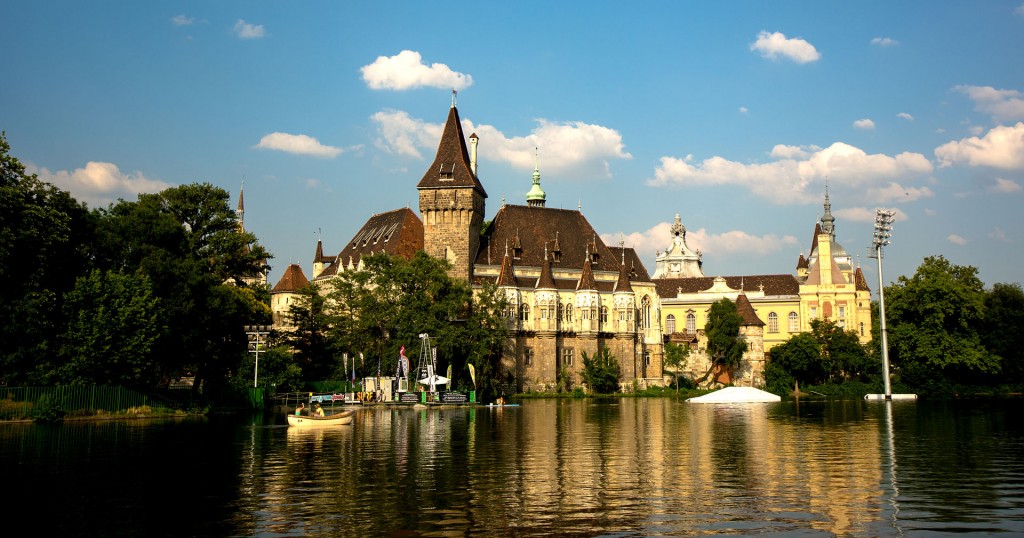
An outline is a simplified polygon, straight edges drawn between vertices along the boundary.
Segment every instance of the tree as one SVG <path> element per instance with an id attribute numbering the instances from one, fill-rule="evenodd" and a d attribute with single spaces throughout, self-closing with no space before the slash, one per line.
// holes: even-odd
<path id="1" fill-rule="evenodd" d="M 724 297 L 711 305 L 705 327 L 705 333 L 708 343 L 708 352 L 711 357 L 711 365 L 698 382 L 704 382 L 717 367 L 731 372 L 741 364 L 743 354 L 747 348 L 747 343 L 739 336 L 739 329 L 743 321 L 734 302 Z"/>
<path id="2" fill-rule="evenodd" d="M 75 201 L 70 194 L 27 174 L 19 160 L 11 155 L 5 132 L 0 134 L 0 305 L 0 340 L 3 344 L 0 356 L 0 383 L 43 383 L 53 375 L 56 365 L 52 362 L 58 349 L 55 340 L 67 324 L 61 306 L 64 294 L 72 289 L 77 278 L 87 272 L 92 262 L 86 247 L 92 242 L 93 220 L 85 206 Z"/>
<path id="3" fill-rule="evenodd" d="M 985 317 L 980 329 L 982 342 L 989 351 L 1000 358 L 1000 363 L 1004 381 L 1011 383 L 1024 382 L 1024 292 L 1019 284 L 997 283 L 984 297 Z"/>
<path id="4" fill-rule="evenodd" d="M 665 365 L 671 367 L 674 372 L 677 395 L 679 391 L 679 372 L 685 367 L 688 357 L 690 349 L 688 345 L 681 345 L 670 342 L 665 345 Z"/>
<path id="5" fill-rule="evenodd" d="M 984 320 L 985 293 L 975 267 L 953 265 L 942 256 L 927 257 L 911 278 L 900 277 L 898 283 L 886 288 L 885 294 L 891 363 L 909 384 L 920 386 L 937 382 L 972 382 L 986 378 L 999 372 L 999 358 L 987 350 L 982 343 L 979 330 Z"/>
<path id="6" fill-rule="evenodd" d="M 602 347 L 590 358 L 586 352 L 582 352 L 583 366 L 584 366 L 582 374 L 584 382 L 589 386 L 591 393 L 604 394 L 611 394 L 619 391 L 619 378 L 621 374 L 621 368 L 616 358 L 611 353 L 608 348 Z"/>
<path id="7" fill-rule="evenodd" d="M 153 294 L 149 279 L 143 274 L 124 275 L 110 271 L 93 270 L 90 274 L 79 278 L 74 288 L 65 297 L 64 310 L 69 322 L 66 332 L 62 335 L 59 353 L 62 362 L 56 373 L 57 381 L 68 383 L 86 383 L 112 384 L 144 389 L 154 386 L 159 379 L 160 369 L 153 361 L 152 349 L 165 330 L 157 298 Z"/>
<path id="8" fill-rule="evenodd" d="M 812 335 L 819 345 L 821 372 L 823 376 L 822 382 L 837 382 L 854 379 L 864 380 L 871 374 L 878 372 L 869 358 L 866 349 L 860 344 L 859 339 L 855 332 L 844 330 L 831 320 L 813 319 L 811 323 Z"/>
<path id="9" fill-rule="evenodd" d="M 773 393 L 785 393 L 791 390 L 799 383 L 806 385 L 821 383 L 826 377 L 821 358 L 821 343 L 812 333 L 800 333 L 794 335 L 788 340 L 772 349 L 769 361 L 765 372 L 766 384 Z"/>
<path id="10" fill-rule="evenodd" d="M 293 360 L 297 363 L 308 380 L 324 380 L 333 377 L 341 377 L 335 370 L 340 367 L 332 352 L 327 334 L 329 329 L 329 317 L 325 310 L 325 297 L 320 294 L 316 285 L 310 284 L 297 291 L 299 295 L 297 302 L 289 306 L 288 318 L 290 324 L 295 328 L 284 334 L 286 342 L 294 352 Z"/>

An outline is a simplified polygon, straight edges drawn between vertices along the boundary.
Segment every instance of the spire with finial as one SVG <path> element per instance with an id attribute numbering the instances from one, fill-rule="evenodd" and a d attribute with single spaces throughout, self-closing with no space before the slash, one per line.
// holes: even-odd
<path id="1" fill-rule="evenodd" d="M 452 90 L 452 101 L 451 108 L 455 108 L 456 106 L 457 91 L 454 87 Z"/>
<path id="2" fill-rule="evenodd" d="M 828 181 L 826 177 L 824 207 L 824 215 L 821 217 L 822 231 L 834 239 L 834 218 L 831 213 L 830 209 L 831 207 L 828 190 Z"/>
<path id="3" fill-rule="evenodd" d="M 535 147 L 535 169 L 532 178 L 532 186 L 526 197 L 528 206 L 533 207 L 545 207 L 546 195 L 540 186 L 539 159 L 539 149 Z"/>
<path id="4" fill-rule="evenodd" d="M 237 208 L 236 212 L 238 219 L 238 226 L 240 230 L 244 232 L 244 176 L 241 185 Z"/>

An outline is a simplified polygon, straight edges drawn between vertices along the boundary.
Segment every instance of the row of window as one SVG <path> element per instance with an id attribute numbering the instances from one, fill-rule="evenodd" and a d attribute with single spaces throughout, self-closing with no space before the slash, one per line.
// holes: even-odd
<path id="1" fill-rule="evenodd" d="M 565 367 L 572 366 L 574 358 L 574 348 L 562 348 L 559 353 L 561 360 L 559 367 Z M 524 364 L 527 368 L 533 366 L 534 360 L 534 351 L 530 348 L 524 348 Z"/>
<path id="2" fill-rule="evenodd" d="M 536 315 L 540 320 L 556 319 L 560 322 L 573 322 L 574 308 L 571 304 L 557 305 L 538 305 Z M 638 310 L 630 309 L 619 309 L 619 322 L 632 322 L 635 312 L 640 318 L 639 320 L 643 329 L 650 329 L 651 309 L 649 298 L 645 297 L 642 303 L 642 308 Z M 599 319 L 600 323 L 607 323 L 609 318 L 609 310 L 608 306 L 602 306 L 599 311 L 596 306 L 578 308 L 580 319 L 585 320 Z M 518 306 L 518 313 L 515 305 L 510 305 L 505 314 L 506 319 L 518 319 L 524 322 L 531 321 L 531 310 L 529 305 L 523 304 Z M 600 318 L 597 317 L 600 311 Z"/>
<path id="3" fill-rule="evenodd" d="M 779 333 L 779 323 L 778 314 L 771 311 L 768 315 L 768 333 Z M 686 316 L 686 324 L 685 329 L 688 334 L 696 334 L 696 317 L 694 313 L 688 313 Z M 799 332 L 799 315 L 795 312 L 788 313 L 789 332 Z M 671 334 L 676 332 L 676 319 L 673 314 L 669 314 L 666 318 L 666 333 Z"/>

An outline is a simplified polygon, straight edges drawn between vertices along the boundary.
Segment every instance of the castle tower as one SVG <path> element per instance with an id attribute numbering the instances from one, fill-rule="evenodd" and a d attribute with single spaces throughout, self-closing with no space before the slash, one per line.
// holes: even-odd
<path id="1" fill-rule="evenodd" d="M 429 255 L 447 260 L 451 263 L 450 276 L 472 282 L 473 262 L 479 249 L 480 237 L 484 216 L 486 194 L 474 171 L 475 167 L 468 152 L 453 92 L 453 100 L 434 161 L 425 173 L 417 187 L 419 194 L 419 209 L 424 228 L 424 250 Z"/>
<path id="2" fill-rule="evenodd" d="M 539 159 L 539 152 L 535 157 L 535 169 L 532 178 L 532 186 L 526 196 L 528 207 L 545 207 L 546 198 L 546 194 L 540 186 Z"/>

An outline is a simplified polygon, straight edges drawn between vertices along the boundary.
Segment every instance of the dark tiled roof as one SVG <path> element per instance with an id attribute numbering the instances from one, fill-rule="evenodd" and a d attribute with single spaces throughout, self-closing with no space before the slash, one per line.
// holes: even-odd
<path id="1" fill-rule="evenodd" d="M 583 264 L 581 275 L 576 287 L 577 290 L 594 290 L 596 289 L 592 266 L 589 259 L 586 259 Z"/>
<path id="2" fill-rule="evenodd" d="M 799 295 L 799 283 L 793 275 L 778 274 L 769 275 L 728 276 L 724 277 L 728 286 L 733 289 L 742 289 L 752 291 L 760 291 L 763 285 L 763 291 L 766 296 L 772 296 Z M 711 288 L 714 282 L 715 277 L 692 277 L 688 278 L 678 278 L 658 279 L 654 280 L 659 298 L 675 298 L 679 292 L 686 293 L 694 293 Z"/>
<path id="3" fill-rule="evenodd" d="M 855 289 L 858 291 L 869 291 L 870 293 L 870 288 L 862 271 L 860 267 L 857 267 L 855 273 Z"/>
<path id="4" fill-rule="evenodd" d="M 541 272 L 535 285 L 535 289 L 556 289 L 556 287 L 552 273 L 550 257 L 547 257 L 542 264 Z"/>
<path id="5" fill-rule="evenodd" d="M 478 265 L 487 265 L 504 254 L 507 245 L 510 250 L 518 246 L 515 261 L 517 266 L 541 267 L 546 250 L 552 256 L 552 270 L 567 269 L 581 269 L 588 252 L 598 256 L 593 269 L 610 271 L 617 270 L 619 261 L 611 250 L 607 247 L 587 220 L 579 211 L 552 208 L 506 205 L 498 211 L 481 242 L 481 246 L 474 262 Z"/>
<path id="6" fill-rule="evenodd" d="M 629 269 L 629 277 L 632 282 L 649 282 L 651 279 L 645 267 L 637 254 L 633 248 L 609 247 L 616 259 L 621 261 L 624 257 L 626 265 Z"/>
<path id="7" fill-rule="evenodd" d="M 802 253 L 801 253 L 798 259 L 797 268 L 798 269 L 802 269 L 800 268 L 806 269 L 808 266 L 808 262 L 807 257 L 806 259 Z"/>
<path id="8" fill-rule="evenodd" d="M 357 266 L 362 256 L 382 252 L 409 259 L 419 250 L 423 249 L 424 234 L 422 222 L 414 212 L 407 208 L 401 208 L 372 216 L 346 245 L 331 265 L 324 269 L 320 276 L 332 276 L 337 274 L 340 266 L 347 266 L 350 262 Z"/>
<path id="9" fill-rule="evenodd" d="M 295 292 L 308 285 L 309 281 L 304 274 L 299 264 L 289 264 L 281 278 L 272 290 L 272 293 Z"/>
<path id="10" fill-rule="evenodd" d="M 457 108 L 453 106 L 450 110 L 434 161 L 425 173 L 418 185 L 417 189 L 430 189 L 460 187 L 472 187 L 485 197 L 487 196 L 482 185 L 472 171 L 469 157 Z"/>
<path id="11" fill-rule="evenodd" d="M 743 325 L 756 325 L 763 326 L 766 324 L 761 320 L 760 320 L 749 300 L 744 293 L 737 296 L 736 304 L 738 312 L 743 319 Z"/>
<path id="12" fill-rule="evenodd" d="M 614 288 L 614 292 L 634 292 L 630 284 L 630 271 L 627 265 L 624 262 L 620 263 L 620 268 L 618 278 Z"/>
<path id="13" fill-rule="evenodd" d="M 496 282 L 499 286 L 514 287 L 519 287 L 519 283 L 515 275 L 511 257 L 507 253 L 503 258 L 501 270 Z"/>
<path id="14" fill-rule="evenodd" d="M 809 256 L 813 256 L 817 254 L 818 240 L 818 235 L 823 233 L 820 223 L 816 223 Z"/>

